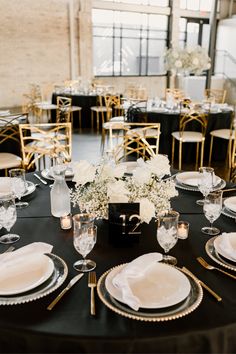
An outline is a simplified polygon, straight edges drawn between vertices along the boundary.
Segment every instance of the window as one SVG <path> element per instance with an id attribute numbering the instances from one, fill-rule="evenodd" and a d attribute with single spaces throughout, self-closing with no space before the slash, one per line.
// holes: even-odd
<path id="1" fill-rule="evenodd" d="M 93 29 L 93 40 L 94 76 L 141 76 L 161 74 L 165 72 L 163 62 L 163 52 L 166 46 L 168 22 L 168 16 L 164 15 L 108 10 L 93 9 L 92 13 Z"/>
<path id="2" fill-rule="evenodd" d="M 181 9 L 185 9 L 195 11 L 209 12 L 212 11 L 213 0 L 180 0 L 180 7 Z M 217 11 L 219 11 L 220 0 L 218 3 L 218 7 Z"/>
<path id="3" fill-rule="evenodd" d="M 180 28 L 180 38 L 179 36 L 180 47 L 186 47 L 184 46 L 193 47 L 199 45 L 207 49 L 208 49 L 209 44 L 210 28 L 209 21 L 208 19 L 184 18 L 180 18 L 179 26 Z"/>

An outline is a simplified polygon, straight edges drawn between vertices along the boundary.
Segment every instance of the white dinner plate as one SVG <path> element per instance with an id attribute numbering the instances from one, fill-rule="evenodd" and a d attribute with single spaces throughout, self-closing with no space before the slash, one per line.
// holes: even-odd
<path id="1" fill-rule="evenodd" d="M 232 197 L 230 197 L 225 199 L 224 201 L 224 205 L 230 210 L 234 212 L 236 212 L 236 196 Z"/>
<path id="2" fill-rule="evenodd" d="M 232 232 L 227 235 L 229 239 L 229 241 L 233 250 L 234 255 L 235 253 L 235 258 L 232 254 L 232 257 L 223 249 L 221 245 L 222 239 L 225 236 L 221 235 L 217 236 L 214 240 L 214 246 L 216 251 L 221 255 L 227 259 L 232 261 L 235 262 L 236 262 L 236 233 L 234 233 Z"/>
<path id="3" fill-rule="evenodd" d="M 19 274 L 15 275 L 14 271 L 9 267 L 9 275 L 0 282 L 0 296 L 6 296 L 20 294 L 35 288 L 43 283 L 52 275 L 54 268 L 54 264 L 51 258 L 45 255 L 41 255 L 40 260 L 37 266 L 30 268 L 26 272 Z"/>
<path id="4" fill-rule="evenodd" d="M 186 299 L 190 292 L 191 286 L 187 277 L 180 271 L 173 267 L 166 264 L 157 262 L 147 269 L 149 270 L 143 276 L 136 278 L 128 278 L 129 285 L 134 295 L 138 297 L 141 303 L 140 307 L 150 309 L 165 308 L 177 304 Z M 112 280 L 117 273 L 120 272 L 124 265 L 117 267 L 111 271 L 106 278 L 105 284 L 106 288 L 110 295 L 120 302 L 124 303 L 122 296 L 121 290 L 117 288 L 113 285 Z"/>
<path id="5" fill-rule="evenodd" d="M 51 174 L 50 170 L 49 169 L 45 169 L 41 171 L 41 173 L 42 177 L 43 177 L 50 180 L 54 180 L 54 178 Z M 69 170 L 65 172 L 65 179 L 68 181 L 72 181 L 72 180 L 74 176 L 74 174 L 72 174 L 70 170 Z"/>
<path id="6" fill-rule="evenodd" d="M 195 171 L 190 171 L 186 172 L 180 173 L 176 175 L 176 180 L 180 183 L 191 186 L 197 187 L 198 185 L 199 176 L 199 172 Z M 220 177 L 214 175 L 214 186 L 218 185 L 220 183 L 221 179 Z"/>

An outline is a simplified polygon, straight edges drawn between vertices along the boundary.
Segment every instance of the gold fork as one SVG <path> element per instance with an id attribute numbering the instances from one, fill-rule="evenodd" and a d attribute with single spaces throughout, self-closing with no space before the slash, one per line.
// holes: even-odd
<path id="1" fill-rule="evenodd" d="M 236 279 L 236 276 L 225 271 L 217 267 L 213 266 L 209 264 L 201 257 L 197 257 L 198 262 L 204 267 L 209 270 L 217 270 L 222 273 L 234 279 Z"/>
<path id="2" fill-rule="evenodd" d="M 90 311 L 91 315 L 95 315 L 95 304 L 94 287 L 95 289 L 97 282 L 96 277 L 96 273 L 97 272 L 93 271 L 88 274 L 88 287 L 92 288 L 91 289 L 91 294 Z"/>

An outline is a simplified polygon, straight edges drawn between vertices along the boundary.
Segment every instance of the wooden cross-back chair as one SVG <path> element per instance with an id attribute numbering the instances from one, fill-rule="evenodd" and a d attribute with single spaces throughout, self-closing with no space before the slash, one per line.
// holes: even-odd
<path id="1" fill-rule="evenodd" d="M 9 115 L 5 117 L 0 117 L 0 170 L 5 170 L 6 177 L 8 169 L 13 168 L 21 167 L 22 163 L 21 152 L 20 138 L 19 129 L 19 122 L 23 120 L 27 121 L 28 117 L 28 113 L 21 114 Z"/>
<path id="2" fill-rule="evenodd" d="M 114 147 L 113 152 L 114 161 L 118 162 L 122 160 L 127 160 L 130 154 L 131 156 L 137 158 L 142 156 L 145 160 L 158 154 L 159 149 L 160 129 L 160 123 L 125 123 L 123 128 L 124 132 L 122 142 Z"/>
<path id="3" fill-rule="evenodd" d="M 200 167 L 203 165 L 204 149 L 205 138 L 207 125 L 207 120 L 206 115 L 195 111 L 193 111 L 188 113 L 180 115 L 179 131 L 172 132 L 172 166 L 174 166 L 175 142 L 176 139 L 179 143 L 179 163 L 178 167 L 180 171 L 182 168 L 182 147 L 183 143 L 196 143 L 196 169 L 197 169 L 199 157 L 199 146 L 201 143 Z M 191 130 L 190 131 L 189 127 L 193 122 L 196 128 Z"/>
<path id="4" fill-rule="evenodd" d="M 64 155 L 67 159 L 67 160 L 71 159 L 71 144 L 72 140 L 71 127 L 71 123 L 46 123 L 44 124 L 21 124 L 19 128 L 20 128 L 20 135 L 22 154 L 22 159 L 23 167 L 27 170 L 36 167 L 40 170 L 40 163 L 43 159 L 45 169 L 45 157 L 49 157 L 50 163 L 59 155 Z"/>

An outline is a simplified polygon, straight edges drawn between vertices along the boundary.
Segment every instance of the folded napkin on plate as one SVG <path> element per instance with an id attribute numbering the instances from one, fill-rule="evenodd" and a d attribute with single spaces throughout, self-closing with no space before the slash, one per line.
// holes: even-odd
<path id="1" fill-rule="evenodd" d="M 234 232 L 230 233 L 222 233 L 222 235 L 218 237 L 220 237 L 220 241 L 218 245 L 220 249 L 225 255 L 236 261 L 236 250 L 232 245 L 230 238 L 234 237 L 236 240 L 236 233 L 232 233 Z"/>
<path id="2" fill-rule="evenodd" d="M 41 266 L 42 256 L 46 253 L 51 253 L 53 246 L 49 244 L 40 242 L 36 242 L 20 248 L 13 252 L 3 253 L 5 254 L 0 254 L 0 282 L 4 281 L 6 278 L 13 277 L 17 277 L 28 272 L 31 272 Z"/>
<path id="3" fill-rule="evenodd" d="M 10 177 L 0 177 L 0 196 L 2 195 L 11 193 L 11 186 Z"/>
<path id="4" fill-rule="evenodd" d="M 123 302 L 125 303 L 133 309 L 137 311 L 140 306 L 140 301 L 132 292 L 131 287 L 130 289 L 128 278 L 138 278 L 144 275 L 148 268 L 153 265 L 153 264 L 162 260 L 162 255 L 159 253 L 150 253 L 141 256 L 137 258 L 128 264 L 113 278 L 112 282 L 115 287 L 119 289 L 122 293 Z"/>

